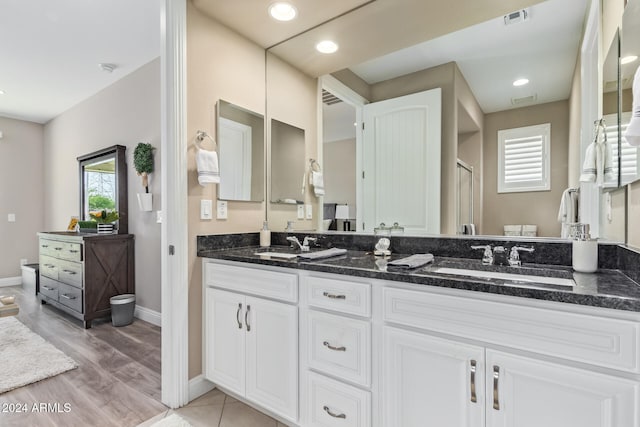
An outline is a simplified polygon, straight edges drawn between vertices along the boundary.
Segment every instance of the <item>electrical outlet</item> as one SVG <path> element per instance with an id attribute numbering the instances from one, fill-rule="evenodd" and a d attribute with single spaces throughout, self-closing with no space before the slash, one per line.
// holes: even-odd
<path id="1" fill-rule="evenodd" d="M 300 219 L 304 219 L 305 215 L 305 206 L 301 204 L 298 204 L 297 207 L 297 219 L 302 220 Z"/>
<path id="2" fill-rule="evenodd" d="M 213 219 L 212 208 L 212 200 L 207 199 L 203 199 L 202 201 L 201 199 L 201 206 L 200 219 L 203 220 L 209 220 Z"/>
<path id="3" fill-rule="evenodd" d="M 219 201 L 221 200 L 217 201 L 217 219 L 227 219 L 228 217 L 227 201 Z"/>
<path id="4" fill-rule="evenodd" d="M 309 220 L 313 218 L 312 212 L 313 212 L 312 208 L 314 207 L 310 204 L 306 204 L 308 205 L 305 205 L 306 209 L 306 219 Z"/>
<path id="5" fill-rule="evenodd" d="M 16 215 L 12 213 L 9 213 L 7 219 L 8 217 L 8 222 L 16 222 Z"/>

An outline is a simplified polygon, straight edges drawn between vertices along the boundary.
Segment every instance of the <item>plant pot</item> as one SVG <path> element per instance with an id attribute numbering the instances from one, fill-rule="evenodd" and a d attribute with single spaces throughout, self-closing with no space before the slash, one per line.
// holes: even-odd
<path id="1" fill-rule="evenodd" d="M 138 193 L 137 196 L 139 207 L 141 211 L 152 211 L 153 204 L 152 201 L 152 193 Z"/>
<path id="2" fill-rule="evenodd" d="M 100 234 L 112 234 L 114 230 L 114 224 L 98 224 L 97 227 L 97 233 Z"/>

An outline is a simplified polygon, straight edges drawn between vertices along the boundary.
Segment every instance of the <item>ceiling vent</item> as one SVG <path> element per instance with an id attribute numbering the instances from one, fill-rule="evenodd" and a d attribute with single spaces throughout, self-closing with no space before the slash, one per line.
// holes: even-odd
<path id="1" fill-rule="evenodd" d="M 532 95 L 518 98 L 511 98 L 511 104 L 515 106 L 518 106 L 526 104 L 530 104 L 536 101 L 537 99 L 537 94 Z"/>
<path id="2" fill-rule="evenodd" d="M 519 23 L 526 21 L 530 18 L 529 12 L 528 8 L 512 12 L 504 16 L 504 22 L 506 26 Z"/>
<path id="3" fill-rule="evenodd" d="M 343 101 L 331 93 L 323 89 L 322 92 L 322 99 L 324 104 L 329 105 L 333 105 L 338 103 L 343 102 Z"/>

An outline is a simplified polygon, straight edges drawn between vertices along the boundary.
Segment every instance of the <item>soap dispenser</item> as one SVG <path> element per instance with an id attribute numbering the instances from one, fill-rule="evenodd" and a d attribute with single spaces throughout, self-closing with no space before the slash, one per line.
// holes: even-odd
<path id="1" fill-rule="evenodd" d="M 597 239 L 591 239 L 588 224 L 576 223 L 573 228 L 572 257 L 572 264 L 573 268 L 576 272 L 587 273 L 592 273 L 596 271 L 598 266 L 598 248 Z"/>
<path id="2" fill-rule="evenodd" d="M 262 230 L 260 232 L 260 246 L 263 247 L 269 247 L 271 243 L 271 233 L 268 227 L 267 221 L 264 221 Z"/>

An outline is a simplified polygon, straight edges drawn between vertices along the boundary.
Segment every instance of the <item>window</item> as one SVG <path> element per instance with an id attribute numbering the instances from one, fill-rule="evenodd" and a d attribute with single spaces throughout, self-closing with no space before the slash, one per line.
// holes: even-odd
<path id="1" fill-rule="evenodd" d="M 550 161 L 549 157 L 550 145 L 550 123 L 498 131 L 498 193 L 517 192 L 546 191 L 550 190 Z"/>

